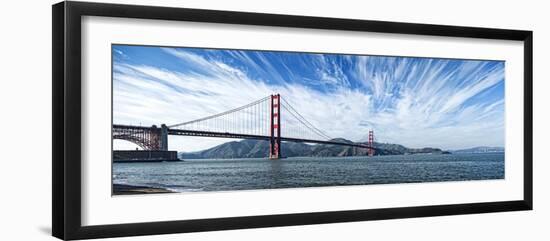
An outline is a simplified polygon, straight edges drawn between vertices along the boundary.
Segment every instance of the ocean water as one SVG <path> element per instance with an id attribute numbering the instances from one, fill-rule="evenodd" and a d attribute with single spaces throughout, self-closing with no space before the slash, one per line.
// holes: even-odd
<path id="1" fill-rule="evenodd" d="M 136 185 L 141 185 L 164 188 L 178 192 L 215 191 L 265 189 L 355 185 L 409 183 L 477 180 L 504 179 L 504 153 L 485 153 L 483 154 L 463 154 L 435 155 L 427 154 L 365 157 L 319 158 L 306 157 L 300 158 L 289 158 L 276 160 L 260 159 L 227 159 L 205 160 L 188 160 L 181 162 L 141 163 L 113 163 L 113 183 Z"/>

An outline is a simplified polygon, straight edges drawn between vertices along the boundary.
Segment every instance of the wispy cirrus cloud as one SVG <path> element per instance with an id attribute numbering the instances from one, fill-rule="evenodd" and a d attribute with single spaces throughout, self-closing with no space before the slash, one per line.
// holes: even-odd
<path id="1" fill-rule="evenodd" d="M 196 119 L 240 106 L 274 93 L 279 93 L 307 119 L 314 125 L 333 137 L 341 137 L 355 141 L 364 141 L 370 128 L 374 130 L 377 141 L 397 143 L 412 147 L 434 146 L 449 149 L 485 145 L 502 146 L 504 142 L 504 63 L 497 61 L 471 61 L 439 59 L 341 55 L 227 50 L 211 50 L 125 46 L 115 46 L 112 51 L 122 51 L 129 59 L 115 59 L 113 79 L 114 123 L 152 125 L 173 124 Z M 197 151 L 229 140 L 186 138 L 170 138 L 170 148 L 182 151 Z M 153 52 L 150 61 L 135 57 L 145 50 Z"/>

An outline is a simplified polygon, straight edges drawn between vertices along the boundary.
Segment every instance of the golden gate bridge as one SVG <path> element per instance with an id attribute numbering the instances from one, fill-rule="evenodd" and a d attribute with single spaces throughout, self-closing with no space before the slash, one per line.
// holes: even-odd
<path id="1" fill-rule="evenodd" d="M 157 151 L 168 151 L 168 135 L 246 139 L 267 140 L 270 144 L 268 156 L 271 159 L 277 159 L 282 157 L 281 148 L 282 142 L 298 142 L 305 143 L 339 145 L 366 148 L 369 156 L 373 156 L 378 149 L 374 147 L 374 135 L 371 129 L 368 134 L 368 143 L 358 143 L 339 141 L 332 138 L 323 131 L 313 125 L 305 118 L 291 105 L 278 94 L 274 94 L 242 106 L 216 114 L 197 119 L 168 126 L 163 124 L 159 127 L 155 125 L 148 127 L 129 125 L 113 124 L 113 139 L 122 139 L 136 144 L 144 150 Z"/>

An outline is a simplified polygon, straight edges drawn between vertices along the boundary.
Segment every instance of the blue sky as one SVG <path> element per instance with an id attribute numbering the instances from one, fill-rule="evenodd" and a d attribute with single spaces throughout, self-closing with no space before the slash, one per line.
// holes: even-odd
<path id="1" fill-rule="evenodd" d="M 341 137 L 355 141 L 365 141 L 370 129 L 374 130 L 376 141 L 402 144 L 409 147 L 437 147 L 445 149 L 456 149 L 477 146 L 504 146 L 504 75 L 505 63 L 501 61 L 461 60 L 446 59 L 332 54 L 320 54 L 240 50 L 225 50 L 190 48 L 173 48 L 113 45 L 113 119 L 116 124 L 150 125 L 165 123 L 169 125 L 196 119 L 228 110 L 251 102 L 274 93 L 279 93 L 297 109 L 309 121 L 332 137 Z M 170 137 L 169 148 L 180 151 L 197 151 L 232 140 L 227 139 L 180 137 Z M 115 148 L 129 148 L 134 147 L 123 141 L 115 141 Z"/>

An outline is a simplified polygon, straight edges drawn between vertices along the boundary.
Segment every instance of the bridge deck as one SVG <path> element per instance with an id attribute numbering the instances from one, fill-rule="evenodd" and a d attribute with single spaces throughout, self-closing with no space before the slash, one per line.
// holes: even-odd
<path id="1" fill-rule="evenodd" d="M 193 130 L 170 129 L 168 131 L 169 136 L 170 135 L 195 136 L 206 137 L 229 138 L 242 139 L 270 140 L 270 136 L 257 135 L 243 134 L 239 134 L 224 132 L 199 131 Z M 297 142 L 306 143 L 324 144 L 337 145 L 349 146 L 363 148 L 374 149 L 375 151 L 380 150 L 377 148 L 372 148 L 367 146 L 363 144 L 355 143 L 350 143 L 331 141 L 316 140 L 295 138 L 281 137 L 281 141 Z"/>
<path id="2" fill-rule="evenodd" d="M 269 136 L 259 135 L 241 134 L 225 132 L 201 131 L 170 128 L 167 128 L 168 135 L 192 136 L 205 137 L 228 138 L 241 139 L 247 139 L 266 140 L 268 141 L 272 138 Z M 306 143 L 323 144 L 338 145 L 372 149 L 376 151 L 382 150 L 381 149 L 368 147 L 367 145 L 358 143 L 351 143 L 332 141 L 305 139 L 285 137 L 280 137 L 281 141 Z M 123 125 L 115 124 L 112 129 L 132 129 L 152 131 L 160 131 L 161 129 L 157 127 L 134 126 L 130 125 Z"/>

